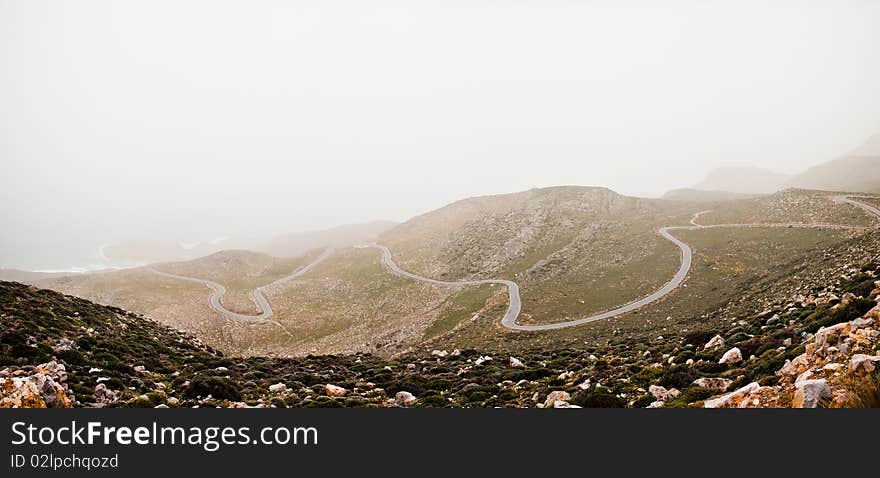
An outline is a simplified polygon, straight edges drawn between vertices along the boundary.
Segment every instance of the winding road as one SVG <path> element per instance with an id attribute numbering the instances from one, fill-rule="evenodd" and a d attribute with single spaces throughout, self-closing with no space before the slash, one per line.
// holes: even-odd
<path id="1" fill-rule="evenodd" d="M 703 225 L 696 222 L 700 216 L 711 211 L 701 211 L 694 215 L 688 226 L 667 226 L 658 230 L 658 234 L 678 247 L 681 253 L 681 265 L 671 280 L 656 291 L 649 295 L 610 310 L 578 319 L 555 323 L 528 325 L 518 324 L 517 320 L 521 309 L 521 300 L 518 284 L 508 280 L 496 279 L 465 281 L 442 281 L 421 276 L 401 269 L 394 261 L 390 250 L 385 245 L 373 244 L 365 247 L 373 247 L 382 250 L 385 264 L 396 274 L 416 280 L 436 285 L 451 286 L 490 284 L 500 284 L 508 287 L 509 306 L 500 323 L 506 328 L 519 331 L 542 331 L 562 329 L 610 318 L 633 311 L 659 300 L 670 293 L 682 284 L 688 275 L 692 264 L 693 254 L 689 245 L 672 235 L 670 231 L 681 230 L 694 230 L 720 228 L 749 227 L 779 227 L 783 228 L 798 227 L 837 229 L 864 229 L 860 227 L 827 224 L 775 223 L 740 224 L 725 224 Z M 880 218 L 880 209 L 858 201 L 848 195 L 834 197 L 836 199 L 861 208 L 867 212 Z"/>
<path id="2" fill-rule="evenodd" d="M 837 198 L 842 201 L 863 209 L 869 213 L 874 215 L 880 218 L 880 209 L 872 205 L 860 202 L 853 199 L 852 198 L 860 196 L 838 196 Z"/>
<path id="3" fill-rule="evenodd" d="M 517 323 L 522 307 L 518 283 L 504 279 L 486 279 L 480 280 L 446 281 L 424 277 L 402 269 L 394 260 L 389 248 L 380 244 L 371 244 L 354 247 L 363 248 L 375 248 L 381 251 L 385 265 L 395 274 L 411 279 L 438 286 L 469 286 L 495 284 L 507 287 L 508 293 L 508 307 L 501 321 L 501 325 L 509 329 L 519 331 L 543 331 L 567 328 L 614 317 L 634 311 L 661 299 L 679 287 L 686 279 L 693 262 L 693 254 L 689 245 L 674 236 L 670 231 L 744 227 L 778 227 L 783 228 L 798 227 L 840 229 L 865 229 L 860 227 L 825 224 L 779 223 L 723 224 L 702 225 L 697 222 L 700 216 L 711 211 L 702 211 L 695 214 L 687 226 L 667 226 L 657 230 L 658 234 L 679 248 L 681 255 L 681 265 L 670 281 L 651 294 L 613 309 L 578 319 L 554 323 L 526 325 Z M 270 319 L 273 314 L 271 306 L 262 292 L 269 287 L 292 280 L 307 273 L 333 253 L 333 249 L 327 249 L 312 262 L 298 269 L 290 275 L 254 290 L 250 295 L 260 310 L 259 315 L 249 315 L 233 312 L 223 307 L 221 300 L 226 291 L 224 286 L 214 281 L 172 274 L 154 269 L 148 270 L 161 276 L 203 284 L 213 291 L 209 301 L 210 307 L 219 314 L 231 319 L 256 321 L 267 320 L 283 328 L 287 334 L 292 335 L 281 323 Z M 880 219 L 880 208 L 856 200 L 854 195 L 835 196 L 835 199 L 860 208 Z"/>
<path id="4" fill-rule="evenodd" d="M 333 250 L 328 248 L 314 260 L 291 274 L 266 285 L 258 287 L 251 293 L 251 297 L 261 311 L 258 315 L 250 315 L 237 313 L 226 309 L 220 301 L 227 291 L 224 286 L 214 281 L 173 274 L 150 268 L 150 271 L 160 276 L 202 284 L 213 290 L 209 300 L 211 309 L 228 318 L 242 320 L 266 320 L 273 316 L 273 311 L 270 304 L 263 294 L 263 290 L 276 285 L 284 283 L 306 274 L 332 254 Z"/>

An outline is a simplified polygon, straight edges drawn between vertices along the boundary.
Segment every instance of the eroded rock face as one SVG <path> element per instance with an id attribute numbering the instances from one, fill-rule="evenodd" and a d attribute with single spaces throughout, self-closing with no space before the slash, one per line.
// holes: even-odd
<path id="1" fill-rule="evenodd" d="M 832 399 L 832 392 L 829 383 L 824 379 L 808 379 L 800 381 L 796 385 L 796 389 L 792 405 L 793 408 L 815 408 Z"/>
<path id="2" fill-rule="evenodd" d="M 73 396 L 64 382 L 68 379 L 64 365 L 54 361 L 38 365 L 29 374 L 21 369 L 11 373 L 8 368 L 0 372 L 0 408 L 72 408 L 74 401 Z"/>
<path id="3" fill-rule="evenodd" d="M 783 365 L 777 373 L 779 385 L 760 387 L 753 383 L 739 390 L 704 402 L 705 407 L 752 407 L 773 406 L 805 408 L 859 406 L 857 402 L 853 402 L 853 390 L 858 390 L 859 384 L 866 384 L 871 388 L 877 380 L 877 370 L 880 366 L 880 354 L 876 354 L 880 346 L 880 331 L 875 328 L 878 321 L 877 315 L 880 311 L 880 306 L 873 308 L 861 318 L 821 328 L 805 343 L 805 352 Z M 710 385 L 706 378 L 698 380 L 700 386 Z"/>
<path id="4" fill-rule="evenodd" d="M 41 395 L 35 383 L 27 377 L 9 377 L 11 378 L 0 379 L 0 408 L 46 408 L 47 406 Z"/>

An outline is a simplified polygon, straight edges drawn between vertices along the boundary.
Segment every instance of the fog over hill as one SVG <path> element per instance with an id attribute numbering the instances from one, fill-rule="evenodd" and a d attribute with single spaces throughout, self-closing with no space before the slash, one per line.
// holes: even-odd
<path id="1" fill-rule="evenodd" d="M 861 192 L 880 192 L 880 132 L 856 149 L 840 158 L 810 168 L 788 181 L 788 185 L 801 188 Z"/>
<path id="2" fill-rule="evenodd" d="M 752 167 L 723 167 L 711 171 L 704 180 L 693 187 L 697 190 L 746 194 L 769 194 L 788 187 L 819 190 L 850 192 L 880 192 L 880 132 L 871 137 L 853 151 L 830 161 L 826 161 L 802 171 L 794 171 L 790 174 L 783 174 L 765 169 Z M 675 194 L 667 193 L 666 198 L 674 198 Z"/>
<path id="3" fill-rule="evenodd" d="M 348 247 L 356 244 L 370 242 L 386 231 L 395 226 L 396 222 L 386 221 L 375 221 L 369 223 L 338 226 L 325 230 L 281 235 L 264 244 L 257 246 L 257 250 L 279 257 L 294 257 L 299 256 L 313 249 L 328 247 Z"/>
<path id="4" fill-rule="evenodd" d="M 694 186 L 693 189 L 708 191 L 724 191 L 743 194 L 768 194 L 778 191 L 789 179 L 788 175 L 778 173 L 765 169 L 750 167 L 723 167 L 711 171 L 704 180 Z"/>
<path id="5" fill-rule="evenodd" d="M 0 105 L 0 267 L 36 270 L 108 267 L 98 253 L 100 246 L 137 241 L 191 244 L 226 237 L 239 242 L 222 248 L 265 243 L 275 236 L 380 220 L 400 222 L 463 198 L 569 184 L 605 186 L 628 196 L 649 197 L 697 183 L 713 168 L 752 166 L 792 174 L 840 155 L 878 130 L 880 114 L 877 3 L 845 1 L 849 8 L 828 8 L 815 2 L 799 2 L 797 14 L 775 3 L 750 1 L 707 7 L 697 2 L 673 2 L 658 9 L 644 2 L 488 1 L 405 2 L 400 0 L 304 2 L 112 2 L 100 0 L 83 5 L 59 2 L 0 2 Z M 770 192 L 757 180 L 746 185 L 755 192 Z M 158 256 L 138 253 L 145 262 Z"/>

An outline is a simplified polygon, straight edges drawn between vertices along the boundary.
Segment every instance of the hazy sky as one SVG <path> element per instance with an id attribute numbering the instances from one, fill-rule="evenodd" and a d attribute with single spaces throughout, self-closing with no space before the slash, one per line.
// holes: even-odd
<path id="1" fill-rule="evenodd" d="M 461 1 L 154 1 L 145 2 L 0 0 L 0 266 L 21 264 L 20 257 L 57 250 L 64 241 L 106 241 L 126 237 L 209 238 L 217 235 L 270 234 L 376 219 L 401 220 L 463 197 L 562 184 L 603 185 L 629 195 L 652 195 L 698 182 L 709 169 L 722 165 L 756 165 L 782 171 L 799 170 L 847 152 L 880 128 L 880 1 L 791 2 Z"/>

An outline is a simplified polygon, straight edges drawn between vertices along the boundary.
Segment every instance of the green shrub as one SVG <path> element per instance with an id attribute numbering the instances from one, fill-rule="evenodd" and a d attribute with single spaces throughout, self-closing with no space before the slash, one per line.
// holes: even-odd
<path id="1" fill-rule="evenodd" d="M 681 395 L 672 401 L 668 403 L 669 406 L 674 407 L 684 407 L 691 403 L 705 400 L 708 398 L 720 393 L 720 391 L 696 386 L 691 386 L 683 391 Z"/>
<path id="2" fill-rule="evenodd" d="M 406 391 L 412 393 L 417 396 L 423 394 L 427 390 L 426 385 L 426 381 L 423 377 L 415 375 L 409 375 L 390 382 L 384 387 L 388 395 L 392 396 L 401 391 Z"/>
<path id="3" fill-rule="evenodd" d="M 691 367 L 684 365 L 677 365 L 670 368 L 660 377 L 659 384 L 660 385 L 667 388 L 676 388 L 681 389 L 690 385 L 699 377 L 698 373 Z"/>
<path id="4" fill-rule="evenodd" d="M 716 332 L 708 330 L 696 330 L 685 333 L 682 338 L 684 344 L 690 344 L 701 347 L 717 334 Z"/>
<path id="5" fill-rule="evenodd" d="M 238 384 L 230 380 L 221 377 L 211 376 L 198 376 L 191 380 L 190 385 L 183 392 L 184 396 L 188 398 L 205 397 L 209 395 L 218 400 L 233 400 L 237 401 L 241 399 L 241 393 Z"/>
<path id="6" fill-rule="evenodd" d="M 595 390 L 590 390 L 578 392 L 573 398 L 570 403 L 586 408 L 626 408 L 626 401 L 606 391 L 607 389 L 600 388 Z"/>

